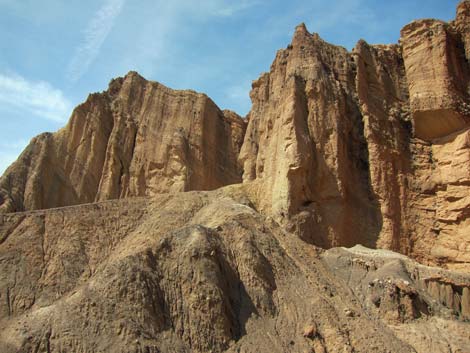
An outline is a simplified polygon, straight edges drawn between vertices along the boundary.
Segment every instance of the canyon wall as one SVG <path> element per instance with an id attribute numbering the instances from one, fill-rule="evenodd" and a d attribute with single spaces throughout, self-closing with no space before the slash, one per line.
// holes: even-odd
<path id="1" fill-rule="evenodd" d="M 93 94 L 75 109 L 68 124 L 61 131 L 38 135 L 0 179 L 0 352 L 115 352 L 160 353 L 202 352 L 431 353 L 467 352 L 470 345 L 470 86 L 470 0 L 459 3 L 455 21 L 419 20 L 403 28 L 398 45 L 370 45 L 361 39 L 352 51 L 327 43 L 301 25 L 297 27 L 291 44 L 277 54 L 269 72 L 254 81 L 251 96 L 253 106 L 245 120 L 230 111 L 221 111 L 207 96 L 191 91 L 177 91 L 144 79 L 134 72 L 112 81 L 105 92 Z"/>
<path id="2" fill-rule="evenodd" d="M 326 248 L 359 244 L 374 248 L 386 248 L 409 255 L 425 263 L 464 269 L 470 261 L 470 198 L 470 36 L 470 0 L 459 3 L 456 19 L 449 23 L 437 20 L 417 20 L 404 27 L 398 45 L 370 45 L 361 39 L 352 51 L 325 42 L 316 34 L 311 34 L 303 24 L 296 28 L 291 45 L 278 52 L 269 71 L 253 82 L 251 94 L 252 108 L 245 120 L 230 111 L 221 111 L 207 96 L 190 91 L 175 91 L 155 82 L 147 81 L 134 72 L 112 81 L 107 91 L 90 95 L 87 101 L 76 108 L 67 126 L 56 133 L 39 135 L 0 179 L 0 212 L 10 212 L 49 208 L 114 199 L 192 190 L 211 190 L 225 185 L 243 182 L 255 184 L 258 190 L 256 208 L 272 217 L 288 231 L 308 242 Z"/>
<path id="3" fill-rule="evenodd" d="M 116 79 L 111 82 L 107 91 L 90 95 L 86 101 L 75 109 L 67 126 L 53 134 L 47 133 L 34 138 L 16 162 L 8 169 L 0 180 L 0 211 L 7 212 L 50 208 L 111 199 L 193 190 L 209 190 L 241 181 L 241 171 L 237 159 L 244 134 L 245 122 L 233 112 L 220 110 L 206 95 L 190 91 L 175 91 L 155 82 L 149 82 L 133 71 L 123 78 Z"/>
<path id="4" fill-rule="evenodd" d="M 253 107 L 248 116 L 248 127 L 240 155 L 245 182 L 257 181 L 265 197 L 260 203 L 260 208 L 303 239 L 323 247 L 362 245 L 391 249 L 412 256 L 424 262 L 465 269 L 469 264 L 470 164 L 469 134 L 470 130 L 470 67 L 468 59 L 469 1 L 459 3 L 456 20 L 450 23 L 434 20 L 414 21 L 402 30 L 399 45 L 370 45 L 361 39 L 352 52 L 325 42 L 316 34 L 310 34 L 304 25 L 297 26 L 291 45 L 278 52 L 270 70 L 253 83 L 251 94 Z"/>

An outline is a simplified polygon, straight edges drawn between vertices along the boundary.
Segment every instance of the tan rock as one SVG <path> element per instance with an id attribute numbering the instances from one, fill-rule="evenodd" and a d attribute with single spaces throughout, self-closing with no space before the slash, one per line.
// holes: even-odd
<path id="1" fill-rule="evenodd" d="M 155 82 L 150 82 L 131 71 L 126 77 L 112 80 L 107 91 L 90 95 L 86 101 L 75 109 L 66 127 L 54 134 L 44 134 L 32 140 L 17 162 L 8 169 L 0 181 L 0 209 L 5 212 L 40 209 L 126 197 L 152 195 L 156 193 L 195 190 L 208 190 L 241 181 L 241 172 L 237 160 L 245 129 L 243 120 L 234 113 L 227 111 L 223 112 L 205 95 L 190 91 L 175 91 Z"/>
<path id="2" fill-rule="evenodd" d="M 317 329 L 316 325 L 307 325 L 303 330 L 303 337 L 313 339 L 317 334 Z"/>
<path id="3" fill-rule="evenodd" d="M 207 96 L 190 91 L 175 91 L 131 73 L 110 83 L 108 91 L 93 95 L 75 109 L 68 126 L 56 133 L 37 136 L 0 181 L 0 352 L 310 352 L 463 352 L 469 347 L 470 287 L 470 126 L 468 121 L 470 0 L 459 3 L 456 21 L 421 20 L 404 27 L 399 45 L 372 45 L 360 40 L 352 52 L 327 43 L 301 25 L 297 27 L 291 45 L 278 52 L 270 70 L 252 83 L 252 105 L 245 134 L 245 122 L 233 112 L 220 110 Z M 368 245 L 347 248 L 319 249 L 357 244 Z"/>
<path id="4" fill-rule="evenodd" d="M 304 25 L 297 26 L 291 45 L 278 52 L 270 70 L 253 83 L 251 95 L 253 103 L 244 143 L 239 157 L 244 167 L 244 182 L 256 182 L 261 191 L 260 210 L 271 215 L 290 232 L 295 233 L 305 240 L 323 247 L 360 244 L 393 250 L 413 256 L 423 262 L 468 271 L 469 228 L 468 182 L 470 175 L 468 143 L 470 76 L 464 50 L 468 31 L 467 18 L 469 1 L 459 4 L 457 19 L 450 23 L 434 20 L 418 20 L 404 28 L 399 45 L 370 45 L 360 40 L 352 53 L 323 41 L 315 34 L 310 34 Z"/>
<path id="5" fill-rule="evenodd" d="M 433 330 L 436 345 L 447 344 L 454 351 L 463 350 L 469 345 L 468 324 L 447 315 L 449 303 L 430 302 L 431 292 L 420 278 L 441 278 L 436 275 L 444 271 L 447 283 L 470 284 L 470 278 L 437 268 L 424 267 L 396 253 L 363 249 L 334 249 L 324 253 L 296 237 L 285 235 L 285 231 L 250 206 L 253 191 L 250 185 L 236 185 L 209 192 L 190 192 L 109 201 L 49 210 L 2 215 L 0 254 L 0 351 L 5 353 L 29 351 L 70 352 L 230 352 L 249 351 L 282 353 L 315 350 L 327 352 L 440 352 L 422 349 L 430 340 L 422 334 Z M 377 286 L 377 293 L 386 297 L 388 288 L 407 280 L 406 289 L 378 309 L 370 305 L 368 283 L 375 277 L 386 287 Z M 418 320 L 410 316 L 406 322 L 387 320 L 383 313 L 400 313 L 409 298 L 412 306 L 423 302 L 433 306 L 432 314 L 421 313 Z M 351 266 L 352 258 L 376 265 L 370 268 Z M 302 323 L 313 323 L 315 328 L 307 330 L 308 339 L 301 337 Z M 401 332 L 412 329 L 420 334 L 403 336 Z M 355 314 L 349 317 L 344 307 Z"/>
<path id="6" fill-rule="evenodd" d="M 345 49 L 331 45 L 320 39 L 318 35 L 308 33 L 304 25 L 300 25 L 296 29 L 292 43 L 288 48 L 278 52 L 269 72 L 253 83 L 251 94 L 253 107 L 250 113 L 246 136 L 239 158 L 244 166 L 244 182 L 257 179 L 261 184 L 263 198 L 260 207 L 303 238 L 325 247 L 359 242 L 374 245 L 370 241 L 378 230 L 374 228 L 380 215 L 377 205 L 370 201 L 373 197 L 368 188 L 367 152 L 364 139 L 360 111 L 352 98 L 355 91 L 355 65 L 351 55 Z"/>
<path id="7" fill-rule="evenodd" d="M 466 60 L 461 35 L 449 24 L 436 20 L 419 20 L 404 27 L 401 33 L 401 41 L 410 93 L 410 102 L 413 115 L 416 136 L 426 140 L 442 137 L 462 129 L 470 124 L 470 84 L 470 68 Z"/>

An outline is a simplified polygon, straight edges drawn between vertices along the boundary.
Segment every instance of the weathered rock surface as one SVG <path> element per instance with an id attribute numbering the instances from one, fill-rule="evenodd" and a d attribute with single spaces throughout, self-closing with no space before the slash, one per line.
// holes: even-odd
<path id="1" fill-rule="evenodd" d="M 442 137 L 466 127 L 470 122 L 470 68 L 466 59 L 464 45 L 461 34 L 450 24 L 436 20 L 420 20 L 407 25 L 402 31 L 402 46 L 407 78 L 409 82 L 411 108 L 414 116 L 416 136 L 426 140 Z"/>
<path id="2" fill-rule="evenodd" d="M 368 155 L 361 112 L 355 100 L 356 90 L 355 74 L 356 68 L 352 55 L 344 49 L 324 42 L 316 34 L 311 35 L 303 25 L 297 27 L 292 43 L 287 49 L 279 51 L 269 73 L 254 82 L 251 94 L 253 107 L 249 115 L 249 123 L 240 158 L 244 165 L 244 181 L 260 179 L 265 197 L 260 208 L 282 222 L 289 222 L 288 227 L 292 230 L 296 229 L 302 237 L 324 247 L 359 243 L 372 246 L 377 236 L 381 216 L 379 208 L 369 184 Z"/>
<path id="3" fill-rule="evenodd" d="M 360 40 L 352 52 L 325 42 L 316 34 L 310 34 L 304 25 L 297 26 L 291 46 L 278 52 L 270 70 L 253 83 L 251 94 L 253 107 L 248 116 L 248 127 L 240 155 L 244 168 L 244 182 L 256 181 L 265 197 L 259 208 L 303 239 L 323 247 L 362 245 L 390 249 L 412 256 L 423 262 L 468 271 L 470 242 L 468 223 L 470 208 L 468 200 L 470 175 L 468 134 L 470 127 L 470 67 L 468 59 L 468 44 L 470 1 L 463 1 L 458 7 L 456 20 L 450 23 L 434 20 L 415 21 L 402 30 L 402 37 L 398 45 L 370 45 Z"/>
<path id="4" fill-rule="evenodd" d="M 469 266 L 469 202 L 470 158 L 469 137 L 470 67 L 469 62 L 470 4 L 468 0 L 459 4 L 455 21 L 448 23 L 437 20 L 418 20 L 406 26 L 398 45 L 370 45 L 361 40 L 352 52 L 325 42 L 316 34 L 310 34 L 304 24 L 297 27 L 291 45 L 278 52 L 269 72 L 254 81 L 251 96 L 253 104 L 246 123 L 233 112 L 219 110 L 207 96 L 190 91 L 174 91 L 131 72 L 124 78 L 113 80 L 106 92 L 91 95 L 87 101 L 76 108 L 68 125 L 58 133 L 38 136 L 0 180 L 0 211 L 8 212 L 56 207 L 104 200 L 191 190 L 211 190 L 221 186 L 241 182 L 255 182 L 263 196 L 257 208 L 305 240 L 323 247 L 363 245 L 394 250 L 411 256 L 423 262 L 464 270 Z"/>
<path id="5" fill-rule="evenodd" d="M 258 203 L 253 185 L 227 187 L 213 192 L 191 192 L 103 202 L 60 209 L 2 215 L 0 255 L 0 351 L 5 352 L 211 352 L 448 352 L 443 347 L 451 347 L 453 352 L 464 352 L 470 343 L 468 318 L 470 277 L 419 265 L 401 255 L 360 249 L 322 251 L 285 232 L 277 223 L 254 210 L 253 205 Z M 305 335 L 305 327 L 314 327 Z"/>
<path id="6" fill-rule="evenodd" d="M 54 134 L 43 134 L 34 139 L 19 158 L 6 172 L 0 180 L 0 211 L 7 212 L 50 208 L 110 199 L 149 195 L 158 193 L 194 190 L 209 190 L 241 181 L 241 171 L 236 160 L 244 136 L 245 122 L 233 112 L 221 110 L 205 95 L 190 91 L 175 91 L 155 82 L 149 82 L 134 72 L 130 72 L 126 77 L 113 80 L 105 92 L 90 95 L 86 101 L 75 109 L 66 127 Z"/>
<path id="7" fill-rule="evenodd" d="M 39 135 L 0 179 L 0 352 L 7 352 L 409 352 L 469 352 L 470 335 L 470 0 L 460 2 L 455 21 L 418 20 L 403 28 L 398 45 L 370 45 L 361 39 L 352 52 L 327 43 L 301 25 L 296 28 L 292 44 L 278 52 L 269 72 L 254 81 L 251 96 L 253 105 L 246 122 L 233 112 L 220 110 L 207 96 L 190 91 L 174 91 L 155 82 L 149 82 L 133 72 L 112 81 L 107 91 L 93 95 L 75 109 L 67 126 L 56 133 Z"/>

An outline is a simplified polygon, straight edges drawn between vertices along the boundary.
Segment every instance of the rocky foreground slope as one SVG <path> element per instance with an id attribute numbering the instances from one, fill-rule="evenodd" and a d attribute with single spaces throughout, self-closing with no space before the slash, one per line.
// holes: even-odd
<path id="1" fill-rule="evenodd" d="M 277 54 L 269 72 L 253 82 L 251 110 L 246 119 L 218 108 L 207 96 L 191 91 L 174 91 L 132 72 L 111 82 L 106 92 L 95 94 L 75 109 L 67 126 L 55 133 L 39 135 L 0 179 L 0 352 L 469 352 L 470 333 L 470 0 L 460 2 L 455 21 L 418 20 L 403 28 L 398 45 L 372 45 L 360 40 L 352 52 L 327 43 L 301 25 L 297 27 L 291 44 Z"/>
<path id="2" fill-rule="evenodd" d="M 237 185 L 210 192 L 190 192 L 104 202 L 61 209 L 3 215 L 0 284 L 0 346 L 2 352 L 346 352 L 468 352 L 470 320 L 470 276 L 420 265 L 397 253 L 362 248 L 321 250 L 288 233 L 273 220 L 256 211 L 255 185 Z"/>

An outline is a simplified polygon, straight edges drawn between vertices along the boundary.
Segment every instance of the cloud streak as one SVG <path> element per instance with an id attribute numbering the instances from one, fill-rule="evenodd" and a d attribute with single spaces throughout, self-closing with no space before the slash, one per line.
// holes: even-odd
<path id="1" fill-rule="evenodd" d="M 67 73 L 67 78 L 72 82 L 78 81 L 87 71 L 99 54 L 101 47 L 109 34 L 113 26 L 116 19 L 120 13 L 125 2 L 125 0 L 105 0 L 103 6 L 96 12 L 94 16 L 88 24 L 87 28 L 83 32 L 84 38 L 83 42 L 76 48 L 75 53 L 68 66 Z"/>
<path id="2" fill-rule="evenodd" d="M 228 5 L 226 1 L 218 3 L 214 12 L 213 10 L 213 15 L 217 16 L 226 17 L 231 17 L 241 12 L 249 9 L 259 4 L 259 1 L 242 0 L 237 2 L 234 4 L 230 2 Z"/>
<path id="3" fill-rule="evenodd" d="M 70 102 L 64 95 L 62 91 L 51 86 L 48 82 L 40 81 L 35 82 L 26 80 L 26 79 L 16 74 L 0 74 L 0 102 L 4 107 L 12 109 L 16 111 L 21 111 L 42 118 L 57 122 L 65 122 L 71 111 L 72 106 Z"/>

